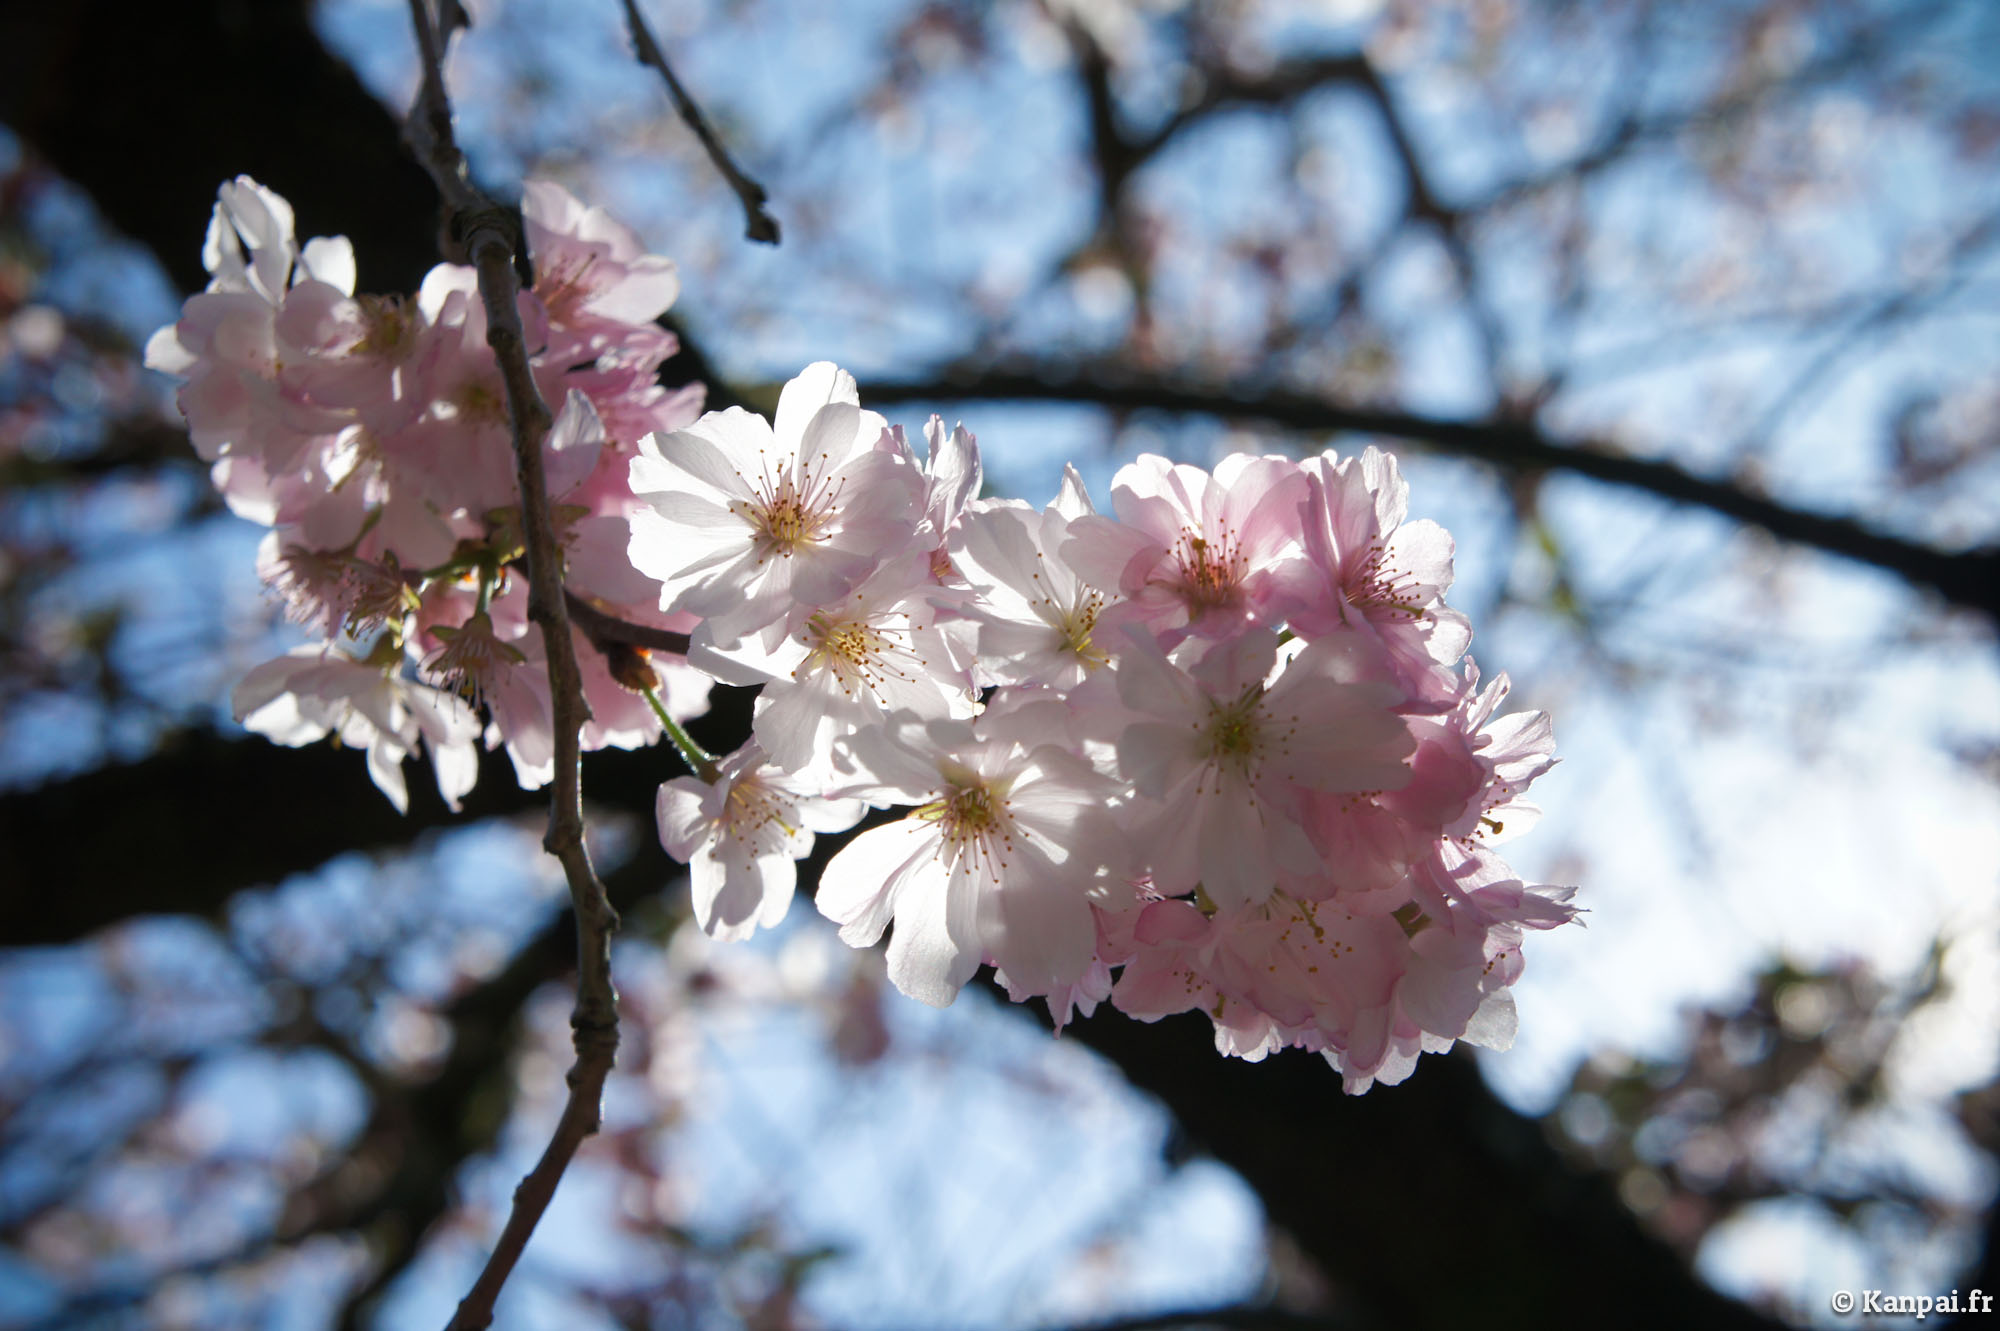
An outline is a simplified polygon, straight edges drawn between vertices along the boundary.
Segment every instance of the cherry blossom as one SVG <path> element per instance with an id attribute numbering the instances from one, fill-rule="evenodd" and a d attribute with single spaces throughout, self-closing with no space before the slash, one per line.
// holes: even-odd
<path id="1" fill-rule="evenodd" d="M 451 695 L 398 676 L 395 660 L 357 659 L 337 650 L 326 651 L 307 645 L 253 669 L 232 691 L 236 718 L 249 729 L 283 745 L 295 747 L 336 734 L 344 745 L 366 752 L 369 776 L 400 812 L 407 812 L 408 794 L 400 764 L 422 744 L 430 753 L 441 796 L 454 811 L 476 780 L 478 723 L 471 711 Z"/>
<path id="2" fill-rule="evenodd" d="M 794 605 L 823 606 L 844 596 L 915 539 L 925 481 L 903 453 L 875 447 L 887 427 L 880 417 L 860 410 L 852 377 L 828 363 L 818 363 L 783 388 L 775 425 L 739 407 L 706 415 L 688 428 L 644 440 L 631 468 L 631 490 L 647 504 L 634 515 L 630 553 L 633 565 L 662 582 L 661 607 L 702 616 L 714 641 L 721 646 L 785 621 Z"/>
<path id="3" fill-rule="evenodd" d="M 752 742 L 724 759 L 713 784 L 692 776 L 673 779 L 659 787 L 657 817 L 663 848 L 689 866 L 696 920 L 707 933 L 726 940 L 737 940 L 782 921 L 796 889 L 796 861 L 812 851 L 815 832 L 841 832 L 857 823 L 867 808 L 862 800 L 817 798 L 768 764 L 762 750 Z"/>
<path id="4" fill-rule="evenodd" d="M 959 574 L 980 593 L 966 614 L 978 623 L 978 652 L 984 676 L 996 683 L 1068 689 L 1110 661 L 1109 650 L 1099 635 L 1099 620 L 1116 595 L 1087 583 L 1060 556 L 1073 520 L 1092 512 L 1081 483 L 1071 467 L 1061 496 L 1040 513 L 1021 505 L 991 504 L 966 516 L 951 556 Z"/>
<path id="5" fill-rule="evenodd" d="M 1118 591 L 1126 600 L 1113 615 L 1116 623 L 1140 623 L 1176 642 L 1187 631 L 1211 637 L 1231 635 L 1251 623 L 1273 623 L 1271 599 L 1280 588 L 1276 568 L 1295 552 L 1300 538 L 1298 506 L 1306 490 L 1306 479 L 1290 459 L 1236 454 L 1224 459 L 1212 473 L 1148 453 L 1116 474 L 1111 492 L 1117 521 L 1091 514 L 1074 519 L 1062 552 L 1069 565 L 1094 586 Z"/>
<path id="6" fill-rule="evenodd" d="M 1318 644 L 1303 649 L 1280 665 L 1278 636 L 1260 628 L 1209 649 L 1187 670 L 1134 631 L 1116 669 L 1119 697 L 1136 717 L 1117 738 L 1118 764 L 1139 795 L 1155 803 L 1138 835 L 1154 849 L 1154 879 L 1171 896 L 1201 885 L 1213 900 L 1226 906 L 1252 904 L 1267 897 L 1281 877 L 1317 875 L 1323 863 L 1298 819 L 1304 791 L 1381 790 L 1404 784 L 1412 744 L 1392 691 L 1379 684 L 1357 683 L 1345 652 Z"/>
<path id="7" fill-rule="evenodd" d="M 1429 519 L 1406 523 L 1408 487 L 1393 456 L 1371 447 L 1358 457 L 1339 459 L 1327 453 L 1306 465 L 1308 490 L 1301 509 L 1303 559 L 1284 566 L 1290 625 L 1308 638 L 1346 628 L 1379 639 L 1408 690 L 1429 699 L 1450 696 L 1455 682 L 1448 669 L 1463 655 L 1471 635 L 1466 618 L 1442 603 L 1453 579 L 1453 543 L 1445 530 Z"/>
<path id="8" fill-rule="evenodd" d="M 1455 551 L 1442 527 L 1409 517 L 1409 488 L 1391 455 L 1231 456 L 1207 469 L 1146 454 L 1119 470 L 1100 514 L 1071 466 L 1049 506 L 980 497 L 982 458 L 971 430 L 930 417 L 921 459 L 902 430 L 862 407 L 852 375 L 819 361 L 784 386 L 772 421 L 739 408 L 700 415 L 702 389 L 656 382 L 675 339 L 653 322 L 680 291 L 675 266 L 602 211 L 538 180 L 522 199 L 535 282 L 518 297 L 532 376 L 557 416 L 541 446 L 565 597 L 611 638 L 571 630 L 586 705 L 583 748 L 641 748 L 668 734 L 696 773 L 662 783 L 655 809 L 662 845 L 688 865 L 695 921 L 716 937 L 739 940 L 784 918 L 815 836 L 851 829 L 869 804 L 906 812 L 847 841 L 821 875 L 817 905 L 854 947 L 887 942 L 888 975 L 905 994 L 942 1006 L 985 964 L 1016 1001 L 1042 997 L 1058 1026 L 1105 1003 L 1143 1021 L 1200 1010 L 1222 1053 L 1255 1060 L 1289 1047 L 1319 1053 L 1355 1092 L 1407 1077 L 1425 1052 L 1511 1042 L 1525 937 L 1575 919 L 1571 888 L 1522 881 L 1497 850 L 1536 819 L 1527 791 L 1556 761 L 1547 716 L 1504 712 L 1506 676 L 1482 684 L 1465 617 L 1446 604 Z M 286 200 L 242 177 L 222 187 L 203 252 L 212 280 L 147 347 L 147 364 L 178 376 L 192 440 L 231 510 L 266 527 L 256 568 L 291 620 L 315 639 L 253 669 L 232 695 L 244 726 L 288 746 L 338 736 L 399 810 L 408 807 L 402 760 L 424 748 L 454 809 L 477 778 L 479 745 L 505 749 L 523 788 L 551 780 L 557 748 L 546 642 L 530 616 L 512 432 L 473 271 L 440 264 L 412 296 L 356 293 L 353 250 L 340 238 L 297 241 Z M 705 709 L 712 681 L 761 687 L 748 742 L 718 759 L 701 752 L 679 724 Z M 640 650 L 648 629 L 684 635 L 685 654 Z"/>
<path id="9" fill-rule="evenodd" d="M 949 1004 L 984 959 L 994 961 L 1020 993 L 1045 993 L 1082 982 L 1091 968 L 1097 930 L 1089 907 L 1105 867 L 1123 858 L 1119 835 L 1103 808 L 1116 786 L 1077 755 L 1026 734 L 1002 711 L 977 728 L 964 722 L 899 723 L 862 730 L 848 745 L 862 776 L 846 789 L 870 798 L 920 806 L 903 820 L 864 832 L 832 859 L 822 876 L 817 903 L 851 945 L 871 945 L 894 920 L 888 955 L 889 977 L 902 992 L 938 1007 Z"/>

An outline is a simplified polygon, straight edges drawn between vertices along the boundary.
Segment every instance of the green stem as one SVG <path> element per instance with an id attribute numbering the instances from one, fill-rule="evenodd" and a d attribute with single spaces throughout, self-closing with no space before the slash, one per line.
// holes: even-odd
<path id="1" fill-rule="evenodd" d="M 720 778 L 716 759 L 702 748 L 670 715 L 658 696 L 656 689 L 648 688 L 643 691 L 643 695 L 662 724 L 667 735 L 688 767 L 705 783 L 713 784 Z"/>

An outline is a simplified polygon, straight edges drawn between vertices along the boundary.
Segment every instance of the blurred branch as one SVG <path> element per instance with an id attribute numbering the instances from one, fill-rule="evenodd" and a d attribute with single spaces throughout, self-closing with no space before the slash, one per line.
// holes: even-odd
<path id="1" fill-rule="evenodd" d="M 1111 61 L 1090 32 L 1081 23 L 1070 23 L 1068 31 L 1082 85 L 1089 128 L 1090 150 L 1099 176 L 1099 212 L 1107 222 L 1117 214 L 1126 178 L 1165 142 L 1164 137 L 1144 148 L 1132 142 L 1122 127 L 1111 82 Z"/>
<path id="2" fill-rule="evenodd" d="M 181 290 L 200 290 L 208 279 L 200 261 L 202 232 L 220 182 L 246 172 L 281 192 L 322 234 L 347 234 L 360 258 L 363 290 L 412 290 L 435 259 L 435 193 L 398 142 L 396 120 L 315 35 L 308 0 L 160 5 L 149 0 L 73 0 L 69 4 L 0 4 L 0 119 L 31 142 L 58 170 L 84 188 L 111 223 L 151 248 Z"/>
<path id="3" fill-rule="evenodd" d="M 102 443 L 87 452 L 71 456 L 39 457 L 22 452 L 0 457 L 0 489 L 15 490 L 36 486 L 65 486 L 116 475 L 178 467 L 192 468 L 202 465 L 190 443 L 185 424 L 153 419 L 128 419 L 111 422 Z"/>
<path id="4" fill-rule="evenodd" d="M 1364 53 L 1290 61 L 1263 75 L 1250 76 L 1222 66 L 1203 69 L 1204 91 L 1144 138 L 1135 138 L 1123 128 L 1111 82 L 1111 66 L 1105 53 L 1086 29 L 1073 22 L 1068 29 L 1077 57 L 1090 129 L 1091 152 L 1099 175 L 1101 229 L 1125 237 L 1124 195 L 1130 177 L 1177 136 L 1218 110 L 1237 105 L 1284 106 L 1319 88 L 1337 83 L 1358 88 L 1381 118 L 1385 137 L 1406 184 L 1403 218 L 1434 225 L 1456 277 L 1497 397 L 1500 390 L 1502 333 L 1499 322 L 1484 301 L 1475 254 L 1466 233 L 1468 214 L 1443 203 L 1434 189 L 1407 124 L 1379 71 Z M 1136 291 L 1143 297 L 1147 275 L 1126 243 L 1120 247 Z M 1357 265 L 1352 275 L 1357 280 L 1372 263 Z"/>
<path id="5" fill-rule="evenodd" d="M 1857 23 L 1842 43 L 1787 72 L 1767 75 L 1732 87 L 1712 100 L 1651 116 L 1638 115 L 1629 105 L 1614 127 L 1586 151 L 1557 165 L 1528 172 L 1504 183 L 1464 210 L 1483 212 L 1596 174 L 1626 159 L 1633 149 L 1674 138 L 1691 130 L 1723 130 L 1775 97 L 1821 86 L 1858 70 L 1882 63 L 1886 51 L 1894 51 L 1952 12 L 1949 2 L 1891 6 L 1878 21 Z"/>
<path id="6" fill-rule="evenodd" d="M 775 246 L 780 241 L 780 226 L 765 207 L 768 197 L 766 189 L 739 169 L 709 124 L 707 118 L 677 78 L 634 0 L 623 0 L 630 34 L 638 59 L 657 70 L 680 117 L 697 138 L 713 164 L 736 195 L 744 211 L 748 239 Z"/>
<path id="7" fill-rule="evenodd" d="M 453 214 L 451 230 L 474 264 L 488 324 L 487 336 L 505 385 L 530 578 L 529 617 L 543 633 L 553 712 L 554 771 L 544 848 L 563 865 L 576 918 L 578 961 L 577 995 L 571 1018 L 575 1059 L 567 1077 L 570 1094 L 545 1153 L 517 1188 L 507 1221 L 483 1270 L 451 1320 L 452 1331 L 477 1331 L 491 1323 L 495 1302 L 582 1141 L 600 1128 L 602 1090 L 614 1063 L 618 1040 L 616 998 L 610 970 L 610 939 L 619 921 L 585 849 L 581 796 L 580 733 L 589 716 L 562 589 L 562 560 L 545 479 L 543 445 L 552 417 L 535 383 L 520 317 L 516 260 L 522 249 L 513 217 L 471 186 L 464 158 L 452 138 L 451 112 L 443 81 L 443 48 L 451 29 L 435 27 L 426 0 L 410 0 L 410 13 L 422 55 L 422 85 L 408 122 L 410 139 Z"/>
<path id="8" fill-rule="evenodd" d="M 1350 1317 L 1328 1313 L 1306 1313 L 1237 1304 L 1204 1309 L 1181 1310 L 1072 1325 L 1064 1331 L 1199 1331 L 1203 1328 L 1217 1328 L 1223 1331 L 1351 1331 L 1365 1324 Z"/>
<path id="9" fill-rule="evenodd" d="M 2000 622 L 2000 546 L 1953 553 L 1871 530 L 1851 519 L 1810 513 L 1752 493 L 1731 483 L 1698 476 L 1670 462 L 1631 457 L 1602 442 L 1559 443 L 1529 422 L 1449 420 L 1395 411 L 1349 407 L 1303 394 L 1252 388 L 1191 388 L 1156 377 L 1075 377 L 1074 367 L 1029 365 L 984 372 L 945 371 L 933 380 L 873 382 L 860 386 L 865 401 L 877 404 L 917 401 L 1050 401 L 1125 410 L 1146 409 L 1267 423 L 1310 432 L 1340 431 L 1420 442 L 1515 473 L 1561 471 L 1649 493 L 1673 502 L 1708 509 L 1793 542 L 1891 571 L 1914 585 L 1932 589 L 1956 605 L 1980 611 Z"/>
<path id="10" fill-rule="evenodd" d="M 1359 63 L 1357 82 L 1381 116 L 1391 149 L 1402 170 L 1408 192 L 1405 207 L 1405 218 L 1433 224 L 1452 264 L 1469 318 L 1477 335 L 1494 397 L 1502 397 L 1502 332 L 1499 320 L 1486 303 L 1474 251 L 1466 234 L 1467 214 L 1444 204 L 1433 187 L 1408 126 L 1390 90 L 1372 63 L 1364 57 Z"/>
<path id="11" fill-rule="evenodd" d="M 1553 1326 L 1591 1323 L 1578 1309 L 1616 1308 L 1615 1324 L 1629 1331 L 1776 1331 L 1779 1323 L 1710 1289 L 1642 1228 L 1606 1178 L 1567 1169 L 1539 1125 L 1494 1098 L 1469 1052 L 1429 1058 L 1405 1084 L 1353 1097 L 1342 1095 L 1339 1076 L 1319 1057 L 1288 1050 L 1258 1063 L 1215 1058 L 1210 1025 L 1194 1015 L 1147 1024 L 1102 1010 L 1065 1032 L 1114 1061 L 1136 1087 L 1158 1096 L 1192 1139 L 1255 1188 L 1272 1223 L 1282 1227 L 1375 1322 L 1409 1331 L 1457 1331 L 1468 1326 Z M 1484 1198 L 1487 1208 L 1468 1213 L 1466 1198 Z"/>
<path id="12" fill-rule="evenodd" d="M 1964 260 L 1990 244 L 2000 232 L 2000 210 L 1990 211 L 1954 238 L 1931 274 L 1884 298 L 1860 315 L 1842 334 L 1806 363 L 1738 442 L 1736 454 L 1756 453 L 1767 447 L 1788 416 L 1873 335 L 1941 300 L 1947 299 L 1971 279 L 1972 273 L 1962 265 Z"/>
<path id="13" fill-rule="evenodd" d="M 1217 111 L 1238 106 L 1281 107 L 1323 87 L 1336 84 L 1360 84 L 1374 75 L 1365 55 L 1320 56 L 1284 62 L 1262 75 L 1250 76 L 1228 68 L 1204 68 L 1201 93 L 1169 116 L 1158 128 L 1134 145 L 1133 151 L 1142 159 L 1151 157 L 1189 127 Z"/>
<path id="14" fill-rule="evenodd" d="M 151 914 L 219 915 L 235 892 L 315 869 L 340 854 L 388 851 L 415 842 L 428 831 L 547 807 L 541 792 L 522 791 L 504 749 L 481 752 L 479 780 L 455 815 L 420 771 L 411 773 L 409 814 L 401 815 L 375 790 L 358 755 L 325 743 L 292 750 L 255 738 L 230 739 L 210 731 L 188 731 L 170 738 L 149 757 L 31 789 L 0 794 L 0 881 L 22 889 L 0 894 L 0 938 L 12 946 L 67 944 L 133 917 Z M 654 751 L 607 748 L 589 754 L 591 804 L 651 820 L 657 788 L 674 761 Z M 711 711 L 688 725 L 699 742 L 717 752 L 735 749 L 749 733 L 752 690 L 718 687 L 711 692 Z"/>

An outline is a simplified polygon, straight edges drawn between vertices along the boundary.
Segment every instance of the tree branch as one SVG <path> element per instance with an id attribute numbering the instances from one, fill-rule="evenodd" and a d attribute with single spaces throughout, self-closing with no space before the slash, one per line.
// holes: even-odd
<path id="1" fill-rule="evenodd" d="M 1806 512 L 1751 493 L 1727 482 L 1698 476 L 1673 463 L 1628 456 L 1605 442 L 1559 443 L 1528 422 L 1451 420 L 1395 411 L 1350 407 L 1302 394 L 1245 387 L 1186 387 L 1153 377 L 1075 377 L 1072 367 L 1029 366 L 961 374 L 948 370 L 934 380 L 873 382 L 860 386 L 864 400 L 877 404 L 917 401 L 1053 401 L 1128 410 L 1146 409 L 1267 423 L 1305 431 L 1340 431 L 1420 442 L 1515 473 L 1559 471 L 1653 494 L 1673 502 L 1708 509 L 1792 542 L 1885 569 L 2000 622 L 2000 547 L 1945 551 L 1872 530 L 1851 519 Z"/>
<path id="2" fill-rule="evenodd" d="M 1351 1331 L 1364 1324 L 1352 1318 L 1334 1313 L 1300 1313 L 1277 1308 L 1236 1304 L 1203 1309 L 1188 1309 L 1118 1318 L 1071 1326 L 1064 1331 Z"/>
<path id="3" fill-rule="evenodd" d="M 578 950 L 577 999 L 570 1018 L 576 1057 L 567 1077 L 569 1095 L 545 1154 L 517 1187 L 508 1219 L 485 1266 L 450 1323 L 451 1331 L 477 1331 L 491 1324 L 495 1302 L 581 1142 L 600 1128 L 602 1090 L 613 1065 L 618 1041 L 616 997 L 610 970 L 610 938 L 620 922 L 583 844 L 579 734 L 589 715 L 565 605 L 561 556 L 546 486 L 543 445 L 553 417 L 535 385 L 519 312 L 518 235 L 512 215 L 476 190 L 454 140 L 442 69 L 444 42 L 424 0 L 408 0 L 422 56 L 422 86 L 408 121 L 410 139 L 452 213 L 452 230 L 475 267 L 488 326 L 487 337 L 504 381 L 530 577 L 529 618 L 542 632 L 551 688 L 554 758 L 549 825 L 542 844 L 563 866 L 576 919 Z"/>
<path id="4" fill-rule="evenodd" d="M 746 219 L 746 237 L 753 241 L 774 245 L 780 242 L 780 226 L 766 209 L 767 191 L 737 166 L 695 102 L 677 78 L 634 0 L 623 1 L 634 52 L 641 62 L 653 67 L 661 76 L 677 112 L 701 144 L 718 172 L 737 196 Z"/>
<path id="5" fill-rule="evenodd" d="M 1285 1229 L 1371 1324 L 1413 1331 L 1459 1331 L 1468 1326 L 1537 1327 L 1593 1324 L 1589 1309 L 1616 1308 L 1615 1324 L 1629 1331 L 1777 1331 L 1780 1323 L 1704 1285 L 1621 1204 L 1611 1180 L 1568 1168 L 1537 1123 L 1496 1100 L 1468 1052 L 1428 1057 L 1408 1082 L 1360 1096 L 1343 1095 L 1339 1076 L 1319 1057 L 1291 1049 L 1256 1063 L 1215 1056 L 1211 1025 L 1196 1013 L 1144 1024 L 1103 1008 L 1065 1031 L 1116 1063 L 1135 1087 L 1159 1096 L 1191 1139 L 1255 1187 L 1271 1222 Z"/>
<path id="6" fill-rule="evenodd" d="M 1282 107 L 1322 87 L 1339 83 L 1358 84 L 1374 74 L 1365 56 L 1356 54 L 1315 57 L 1288 61 L 1259 76 L 1248 76 L 1229 68 L 1203 70 L 1204 80 L 1201 94 L 1174 112 L 1159 127 L 1132 148 L 1140 159 L 1148 159 L 1192 125 L 1219 110 L 1235 106 Z"/>
<path id="7" fill-rule="evenodd" d="M 564 597 L 569 618 L 601 652 L 615 645 L 623 645 L 667 652 L 684 656 L 690 645 L 688 634 L 625 621 L 599 609 L 573 592 L 565 589 Z"/>

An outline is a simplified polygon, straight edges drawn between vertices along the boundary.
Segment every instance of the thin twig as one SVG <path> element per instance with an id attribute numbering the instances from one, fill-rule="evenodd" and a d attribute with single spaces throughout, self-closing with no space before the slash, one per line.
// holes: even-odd
<path id="1" fill-rule="evenodd" d="M 766 209 L 767 190 L 737 167 L 700 109 L 675 74 L 634 0 L 623 0 L 636 57 L 659 72 L 677 112 L 702 145 L 714 165 L 738 197 L 745 214 L 747 238 L 773 246 L 780 242 L 780 226 Z"/>
<path id="2" fill-rule="evenodd" d="M 442 70 L 443 42 L 423 0 L 408 0 L 424 64 L 422 87 L 409 119 L 409 137 L 452 212 L 452 233 L 475 267 L 488 323 L 487 339 L 504 378 L 530 579 L 529 617 L 542 630 L 551 685 L 554 757 L 550 818 L 543 848 L 563 864 L 579 934 L 577 997 L 571 1020 L 576 1059 L 567 1076 L 568 1097 L 549 1146 L 515 1191 L 511 1212 L 488 1261 L 451 1321 L 449 1331 L 475 1331 L 490 1325 L 495 1302 L 577 1149 L 601 1125 L 601 1099 L 618 1044 L 616 997 L 610 970 L 610 940 L 619 919 L 584 847 L 580 768 L 580 730 L 589 716 L 562 590 L 562 563 L 544 476 L 543 443 L 553 418 L 535 386 L 518 309 L 517 228 L 512 216 L 473 186 L 454 137 Z"/>
<path id="3" fill-rule="evenodd" d="M 2000 210 L 1990 211 L 1955 238 L 1932 272 L 1869 309 L 1815 356 L 1794 377 L 1739 440 L 1734 456 L 1761 454 L 1768 449 L 1786 418 L 1816 393 L 1826 379 L 1867 344 L 1865 339 L 1902 319 L 1953 296 L 1970 281 L 1974 269 L 1963 261 L 2000 236 Z"/>
<path id="4" fill-rule="evenodd" d="M 686 656 L 690 641 L 687 634 L 635 623 L 618 618 L 592 605 L 573 592 L 565 592 L 569 618 L 600 651 L 618 644 Z"/>

